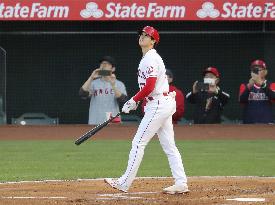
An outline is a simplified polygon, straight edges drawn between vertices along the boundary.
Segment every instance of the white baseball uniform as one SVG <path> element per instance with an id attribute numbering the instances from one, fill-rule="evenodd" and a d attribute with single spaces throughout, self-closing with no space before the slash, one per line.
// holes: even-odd
<path id="1" fill-rule="evenodd" d="M 140 62 L 138 70 L 138 83 L 141 90 L 145 84 L 148 77 L 157 77 L 155 88 L 151 94 L 147 98 L 148 102 L 144 108 L 145 114 L 140 124 L 136 134 L 132 142 L 132 147 L 129 156 L 128 165 L 124 174 L 117 180 L 118 184 L 127 190 L 129 189 L 136 175 L 144 154 L 144 150 L 146 146 L 156 133 L 157 133 L 160 143 L 168 159 L 172 174 L 175 180 L 175 184 L 179 184 L 187 183 L 187 179 L 182 162 L 181 156 L 175 144 L 174 137 L 174 133 L 172 121 L 172 116 L 176 110 L 176 104 L 174 96 L 168 94 L 169 88 L 168 80 L 167 79 L 165 66 L 162 59 L 156 51 L 155 49 L 151 49 L 145 54 Z"/>

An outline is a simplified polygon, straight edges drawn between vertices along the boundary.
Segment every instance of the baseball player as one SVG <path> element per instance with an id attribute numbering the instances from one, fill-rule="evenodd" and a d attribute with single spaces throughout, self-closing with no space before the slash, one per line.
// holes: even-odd
<path id="1" fill-rule="evenodd" d="M 137 108 L 139 102 L 145 98 L 148 102 L 144 109 L 145 113 L 132 142 L 132 147 L 129 156 L 128 165 L 126 171 L 120 178 L 116 179 L 108 178 L 104 181 L 114 188 L 127 193 L 136 175 L 143 157 L 145 147 L 156 133 L 157 133 L 160 143 L 168 159 L 172 174 L 175 181 L 175 184 L 163 190 L 164 193 L 173 194 L 188 192 L 187 179 L 180 154 L 175 144 L 174 137 L 174 133 L 172 121 L 172 115 L 176 112 L 175 92 L 169 93 L 169 86 L 166 74 L 166 70 L 163 60 L 154 48 L 159 42 L 160 38 L 157 30 L 151 26 L 147 26 L 142 29 L 139 38 L 139 45 L 141 48 L 143 55 L 138 68 L 138 82 L 140 90 L 138 93 L 125 103 L 122 109 L 122 112 L 127 113 Z"/>

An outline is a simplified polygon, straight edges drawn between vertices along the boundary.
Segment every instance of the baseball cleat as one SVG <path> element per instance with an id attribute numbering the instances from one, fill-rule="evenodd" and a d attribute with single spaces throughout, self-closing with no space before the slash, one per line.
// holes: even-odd
<path id="1" fill-rule="evenodd" d="M 118 184 L 117 180 L 110 178 L 106 178 L 104 179 L 105 183 L 106 183 L 111 186 L 111 187 L 123 192 L 127 193 L 127 189 L 126 189 L 119 184 Z"/>
<path id="2" fill-rule="evenodd" d="M 163 189 L 163 193 L 170 194 L 179 194 L 188 193 L 189 191 L 187 184 L 182 184 L 184 185 L 173 185 L 169 187 Z"/>

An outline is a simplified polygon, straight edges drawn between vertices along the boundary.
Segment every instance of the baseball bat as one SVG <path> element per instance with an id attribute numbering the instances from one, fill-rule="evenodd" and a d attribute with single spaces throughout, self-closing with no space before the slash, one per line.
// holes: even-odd
<path id="1" fill-rule="evenodd" d="M 92 129 L 90 130 L 86 133 L 77 139 L 75 142 L 76 145 L 79 145 L 85 141 L 90 138 L 99 131 L 110 123 L 112 120 L 120 115 L 120 114 L 119 112 L 116 116 L 112 117 L 104 122 L 98 125 Z"/>

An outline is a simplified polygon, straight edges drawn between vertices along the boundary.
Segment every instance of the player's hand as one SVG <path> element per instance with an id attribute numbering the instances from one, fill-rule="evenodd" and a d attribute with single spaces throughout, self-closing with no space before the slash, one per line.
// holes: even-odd
<path id="1" fill-rule="evenodd" d="M 193 85 L 193 91 L 192 89 L 193 94 L 197 93 L 198 92 L 197 85 L 198 81 L 195 81 Z"/>
<path id="2" fill-rule="evenodd" d="M 138 103 L 133 100 L 133 98 L 132 98 L 129 100 L 123 105 L 122 112 L 127 113 L 128 113 L 132 110 L 136 110 L 138 106 Z"/>
<path id="3" fill-rule="evenodd" d="M 96 69 L 92 72 L 92 73 L 90 77 L 92 78 L 93 81 L 94 79 L 99 77 L 98 72 L 100 72 L 98 71 L 102 69 L 98 68 Z"/>

